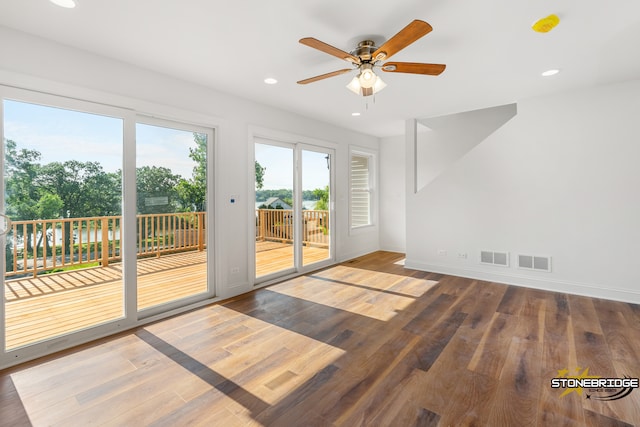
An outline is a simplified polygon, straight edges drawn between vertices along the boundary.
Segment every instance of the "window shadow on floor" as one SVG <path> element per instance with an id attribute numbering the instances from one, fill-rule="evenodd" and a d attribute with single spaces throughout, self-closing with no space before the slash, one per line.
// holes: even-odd
<path id="1" fill-rule="evenodd" d="M 158 337 L 145 329 L 140 329 L 134 334 L 139 338 L 183 368 L 192 374 L 195 375 L 228 397 L 234 400 L 246 408 L 259 413 L 265 410 L 270 405 L 262 400 L 231 380 L 213 370 L 207 366 L 176 347 Z"/>

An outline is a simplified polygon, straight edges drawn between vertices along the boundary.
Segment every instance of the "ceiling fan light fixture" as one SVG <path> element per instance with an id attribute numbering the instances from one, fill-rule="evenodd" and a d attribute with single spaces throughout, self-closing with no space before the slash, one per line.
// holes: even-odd
<path id="1" fill-rule="evenodd" d="M 361 93 L 361 87 L 359 81 L 358 76 L 355 76 L 346 87 L 351 91 L 358 95 L 362 94 Z"/>
<path id="2" fill-rule="evenodd" d="M 387 86 L 380 77 L 376 76 L 375 81 L 372 86 L 366 87 L 361 85 L 360 79 L 360 75 L 354 77 L 346 87 L 354 93 L 358 95 L 365 96 L 369 96 L 377 93 L 383 89 Z"/>
<path id="3" fill-rule="evenodd" d="M 377 79 L 376 75 L 373 71 L 372 64 L 362 64 L 360 73 L 358 76 L 359 82 L 361 87 L 366 88 L 370 88 L 374 86 Z"/>
<path id="4" fill-rule="evenodd" d="M 374 94 L 377 93 L 386 87 L 387 86 L 386 82 L 385 84 L 379 76 L 378 78 L 377 76 L 376 81 L 373 87 L 373 92 Z"/>

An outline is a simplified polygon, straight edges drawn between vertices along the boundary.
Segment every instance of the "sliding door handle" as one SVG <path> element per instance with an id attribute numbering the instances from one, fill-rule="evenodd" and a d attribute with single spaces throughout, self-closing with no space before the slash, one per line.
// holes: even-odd
<path id="1" fill-rule="evenodd" d="M 2 214 L 0 214 L 0 236 L 6 234 L 10 231 L 12 223 L 10 218 L 6 215 Z"/>

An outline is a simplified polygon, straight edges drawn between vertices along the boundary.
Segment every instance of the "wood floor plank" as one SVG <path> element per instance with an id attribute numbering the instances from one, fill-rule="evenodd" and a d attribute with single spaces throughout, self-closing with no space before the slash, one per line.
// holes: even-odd
<path id="1" fill-rule="evenodd" d="M 513 316 L 496 311 L 481 338 L 477 348 L 468 366 L 468 369 L 498 379 L 505 362 L 508 352 L 509 345 L 517 326 L 516 320 Z"/>
<path id="2" fill-rule="evenodd" d="M 19 393 L 17 391 L 10 375 L 0 376 L 0 396 L 3 396 L 0 400 L 0 419 L 4 425 L 19 427 L 27 427 L 32 425 Z"/>
<path id="3" fill-rule="evenodd" d="M 55 356 L 0 372 L 0 424 L 45 426 L 128 425 L 144 426 L 209 425 L 240 426 L 509 426 L 640 426 L 640 390 L 618 400 L 587 399 L 585 393 L 551 388 L 551 379 L 589 373 L 600 376 L 637 376 L 640 371 L 640 306 L 406 269 L 400 253 L 378 252 L 171 318 Z M 11 303 L 32 303 L 32 313 L 24 306 L 14 331 L 39 325 L 38 310 L 46 310 L 44 299 L 89 292 L 97 302 L 113 309 L 114 293 L 95 270 L 79 273 L 77 285 L 68 287 L 53 276 L 34 283 L 22 280 L 6 291 Z M 173 270 L 188 266 L 192 259 L 162 257 L 149 259 L 143 274 L 169 289 Z M 60 303 L 76 310 L 87 309 L 77 299 Z M 149 287 L 149 302 L 162 297 L 161 289 Z M 199 275 L 186 275 L 196 287 Z"/>
<path id="4" fill-rule="evenodd" d="M 543 382 L 540 373 L 540 363 L 541 347 L 539 342 L 514 337 L 509 347 L 509 351 L 500 375 L 498 386 L 487 425 L 504 425 L 537 426 L 537 410 L 541 389 Z"/>

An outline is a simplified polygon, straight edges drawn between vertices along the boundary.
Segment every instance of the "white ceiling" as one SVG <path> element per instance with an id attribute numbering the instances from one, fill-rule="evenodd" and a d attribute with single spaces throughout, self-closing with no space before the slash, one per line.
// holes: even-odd
<path id="1" fill-rule="evenodd" d="M 400 135 L 406 118 L 434 116 L 508 103 L 537 95 L 581 87 L 640 78 L 640 0 L 547 0 L 525 1 L 503 0 L 278 0 L 274 1 L 254 0 L 81 0 L 77 8 L 69 10 L 52 5 L 48 0 L 0 0 L 0 25 L 22 31 L 228 93 L 375 136 Z M 346 74 L 306 85 L 295 84 L 298 80 L 348 67 L 349 63 L 298 43 L 301 37 L 313 37 L 349 52 L 363 39 L 371 38 L 380 43 L 394 35 L 415 18 L 431 23 L 433 31 L 391 58 L 396 61 L 446 63 L 448 68 L 439 77 L 393 73 L 381 73 L 388 86 L 375 99 L 359 97 L 345 88 L 353 74 Z M 530 30 L 533 22 L 553 12 L 561 18 L 560 24 L 551 33 L 541 34 Z M 544 79 L 539 73 L 551 68 L 560 68 L 562 73 Z M 265 77 L 276 77 L 280 83 L 270 86 L 263 83 Z M 352 117 L 351 112 L 362 112 L 361 117 Z"/>

